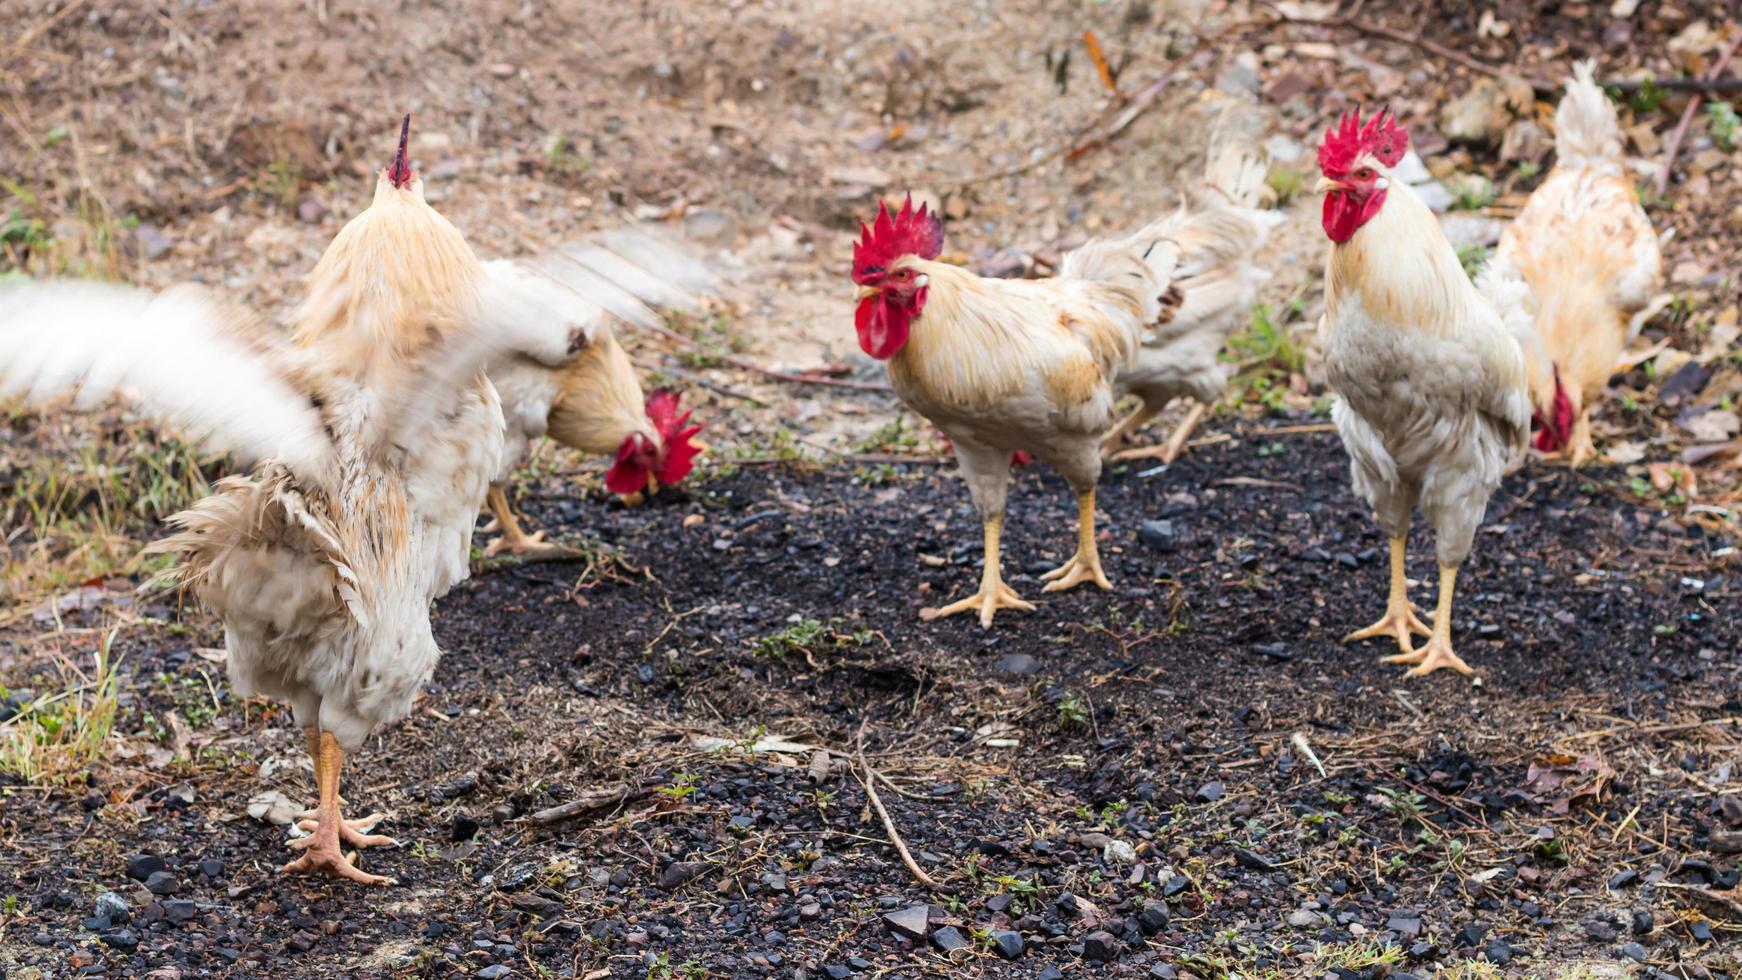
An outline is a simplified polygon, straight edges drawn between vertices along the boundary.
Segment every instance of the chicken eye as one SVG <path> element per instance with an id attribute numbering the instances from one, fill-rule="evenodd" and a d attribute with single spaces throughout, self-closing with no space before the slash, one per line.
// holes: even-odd
<path id="1" fill-rule="evenodd" d="M 1363 167 L 1356 171 L 1355 177 L 1360 180 L 1367 180 L 1372 178 L 1374 172 L 1369 168 Z"/>

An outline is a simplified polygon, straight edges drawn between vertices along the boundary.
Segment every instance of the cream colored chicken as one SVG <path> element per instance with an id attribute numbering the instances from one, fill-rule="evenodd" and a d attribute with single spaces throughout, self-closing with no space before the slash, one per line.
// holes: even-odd
<path id="1" fill-rule="evenodd" d="M 527 535 L 507 499 L 508 482 L 532 441 L 544 436 L 584 453 L 613 457 L 604 479 L 607 490 L 631 501 L 682 481 L 702 448 L 693 438 L 702 426 L 689 424 L 689 412 L 679 412 L 677 393 L 661 389 L 645 397 L 633 366 L 608 321 L 610 315 L 635 322 L 653 318 L 636 296 L 583 268 L 570 267 L 566 258 L 537 268 L 499 260 L 484 264 L 488 274 L 516 284 L 517 292 L 546 309 L 541 318 L 549 321 L 584 295 L 611 301 L 585 320 L 581 350 L 566 364 L 554 368 L 533 358 L 513 354 L 490 364 L 488 374 L 500 394 L 507 423 L 507 439 L 501 466 L 488 492 L 488 506 L 502 535 L 486 547 L 487 556 L 505 552 L 530 560 L 572 558 L 579 553 L 566 545 L 545 541 L 543 531 Z M 639 253 L 667 274 L 683 277 L 684 258 L 642 239 Z M 632 282 L 633 277 L 618 275 L 615 280 Z"/>
<path id="2" fill-rule="evenodd" d="M 1093 240 L 1067 256 L 1056 279 L 1037 281 L 989 279 L 937 260 L 942 246 L 942 222 L 909 202 L 893 215 L 883 208 L 855 248 L 852 277 L 860 287 L 856 322 L 861 348 L 886 363 L 892 386 L 907 405 L 931 421 L 950 439 L 983 526 L 984 564 L 979 591 L 938 611 L 939 616 L 974 611 L 988 628 L 999 609 L 1033 610 L 1001 577 L 1000 548 L 1012 453 L 1026 451 L 1059 471 L 1077 495 L 1079 521 L 1075 555 L 1045 576 L 1048 591 L 1060 591 L 1088 582 L 1104 590 L 1112 587 L 1102 568 L 1095 532 L 1095 487 L 1102 468 L 1100 445 L 1111 425 L 1119 375 L 1130 367 L 1146 333 L 1168 310 L 1164 304 L 1179 256 L 1177 215 L 1164 218 L 1125 238 Z"/>
<path id="3" fill-rule="evenodd" d="M 1247 320 L 1257 289 L 1269 275 L 1252 260 L 1283 215 L 1264 208 L 1268 166 L 1261 145 L 1263 119 L 1253 111 L 1236 109 L 1225 112 L 1214 128 L 1201 182 L 1186 196 L 1164 232 L 1178 247 L 1179 261 L 1173 281 L 1178 306 L 1146 330 L 1132 363 L 1118 375 L 1118 392 L 1137 396 L 1142 404 L 1116 426 L 1105 442 L 1105 452 L 1120 460 L 1154 458 L 1170 464 L 1184 448 L 1193 431 L 1227 387 L 1228 369 L 1221 356 L 1229 333 Z M 1125 448 L 1130 438 L 1173 400 L 1184 396 L 1193 402 L 1166 440 L 1153 448 Z"/>
<path id="4" fill-rule="evenodd" d="M 1394 637 L 1401 651 L 1386 662 L 1412 665 L 1412 676 L 1446 668 L 1472 673 L 1450 642 L 1456 572 L 1469 553 L 1489 498 L 1528 436 L 1531 411 L 1518 335 L 1530 334 L 1520 291 L 1496 280 L 1486 281 L 1487 295 L 1468 279 L 1433 213 L 1391 171 L 1405 153 L 1408 135 L 1382 112 L 1363 127 L 1353 112 L 1319 146 L 1320 189 L 1327 192 L 1323 222 L 1332 245 L 1326 271 L 1325 366 L 1327 381 L 1337 395 L 1332 417 L 1351 458 L 1354 487 L 1371 504 L 1391 543 L 1391 585 L 1385 617 L 1348 638 Z M 1441 584 L 1433 627 L 1423 624 L 1406 597 L 1405 548 L 1411 514 L 1418 504 L 1434 529 Z M 1412 631 L 1430 635 L 1423 647 L 1411 648 Z"/>
<path id="5" fill-rule="evenodd" d="M 1576 467 L 1596 454 L 1589 418 L 1626 348 L 1649 317 L 1662 284 L 1660 245 L 1626 170 L 1621 128 L 1614 108 L 1594 80 L 1591 62 L 1577 64 L 1556 113 L 1556 161 L 1552 171 L 1504 233 L 1491 263 L 1496 275 L 1521 277 L 1528 287 L 1526 306 L 1542 346 L 1526 349 L 1538 431 L 1534 446 L 1548 453 L 1565 452 Z"/>
<path id="6" fill-rule="evenodd" d="M 488 484 L 501 464 L 505 421 L 483 367 L 491 358 L 517 356 L 556 368 L 568 363 L 584 338 L 567 317 L 530 317 L 511 280 L 485 274 L 459 230 L 428 206 L 407 156 L 408 116 L 393 164 L 379 175 L 372 204 L 342 229 L 311 272 L 288 344 L 257 318 L 196 287 L 180 287 L 155 297 L 137 290 L 83 283 L 25 283 L 0 291 L 0 390 L 38 402 L 75 389 L 86 404 L 116 392 L 223 447 L 261 461 L 251 473 L 219 480 L 212 495 L 168 520 L 177 531 L 150 548 L 179 557 L 170 579 L 190 589 L 223 620 L 231 681 L 238 694 L 266 694 L 289 702 L 314 759 L 319 801 L 310 835 L 290 842 L 304 852 L 284 870 L 323 873 L 373 885 L 389 880 L 363 871 L 339 848 L 393 843 L 369 832 L 378 817 L 344 820 L 338 791 L 342 762 L 376 727 L 405 715 L 440 655 L 430 623 L 430 603 L 468 575 L 471 532 Z"/>

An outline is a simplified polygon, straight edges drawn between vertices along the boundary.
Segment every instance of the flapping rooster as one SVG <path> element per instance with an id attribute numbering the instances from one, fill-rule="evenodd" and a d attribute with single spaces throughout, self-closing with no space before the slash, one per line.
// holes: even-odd
<path id="1" fill-rule="evenodd" d="M 504 423 L 499 400 L 483 369 L 492 358 L 522 357 L 556 370 L 569 363 L 587 339 L 571 317 L 530 317 L 510 278 L 487 276 L 459 230 L 424 202 L 423 184 L 407 158 L 408 116 L 393 163 L 379 175 L 371 205 L 343 228 L 312 270 L 287 343 L 256 317 L 197 287 L 179 287 L 154 297 L 136 290 L 76 283 L 22 284 L 0 292 L 0 390 L 38 402 L 75 389 L 86 403 L 116 392 L 217 444 L 260 461 L 250 473 L 218 480 L 212 495 L 168 520 L 176 532 L 149 547 L 179 558 L 170 578 L 198 595 L 223 621 L 234 690 L 288 700 L 314 759 L 319 798 L 311 835 L 290 843 L 304 852 L 285 871 L 318 872 L 375 885 L 390 880 L 364 872 L 340 848 L 392 843 L 370 832 L 376 819 L 344 820 L 339 795 L 341 765 L 375 727 L 403 716 L 438 660 L 429 612 L 431 601 L 468 576 L 470 539 L 478 510 L 503 457 Z"/>

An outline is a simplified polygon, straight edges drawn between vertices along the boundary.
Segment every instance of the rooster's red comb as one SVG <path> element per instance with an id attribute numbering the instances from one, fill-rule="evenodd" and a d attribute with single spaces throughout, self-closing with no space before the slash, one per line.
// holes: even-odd
<path id="1" fill-rule="evenodd" d="M 899 212 L 892 216 L 885 204 L 880 202 L 877 217 L 870 227 L 861 222 L 861 238 L 854 246 L 852 279 L 863 286 L 870 279 L 887 271 L 892 262 L 904 255 L 913 254 L 927 260 L 934 259 L 940 254 L 943 242 L 943 227 L 940 219 L 922 204 L 916 211 L 908 194 Z"/>
<path id="2" fill-rule="evenodd" d="M 701 453 L 702 447 L 692 441 L 692 437 L 702 430 L 702 425 L 687 425 L 691 411 L 678 412 L 680 395 L 671 389 L 657 389 L 648 396 L 645 403 L 645 412 L 660 434 L 664 456 L 655 475 L 662 485 L 675 485 L 693 469 L 695 457 Z"/>
<path id="3" fill-rule="evenodd" d="M 411 116 L 408 112 L 404 117 L 396 156 L 387 173 L 390 183 L 397 188 L 403 188 L 410 183 L 414 175 L 409 163 L 408 152 L 409 127 Z"/>
<path id="4" fill-rule="evenodd" d="M 1408 132 L 1395 121 L 1388 109 L 1382 109 L 1362 126 L 1358 110 L 1351 110 L 1342 117 L 1338 125 L 1328 130 L 1318 149 L 1318 160 L 1321 171 L 1325 176 L 1336 179 L 1346 176 L 1356 160 L 1364 154 L 1371 153 L 1386 167 L 1396 166 L 1408 148 Z"/>

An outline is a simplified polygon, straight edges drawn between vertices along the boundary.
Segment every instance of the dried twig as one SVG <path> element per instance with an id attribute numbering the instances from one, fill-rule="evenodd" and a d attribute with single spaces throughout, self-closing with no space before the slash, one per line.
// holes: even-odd
<path id="1" fill-rule="evenodd" d="M 876 784 L 880 776 L 868 763 L 865 756 L 863 738 L 865 724 L 863 721 L 856 736 L 856 760 L 863 774 L 862 780 L 869 802 L 880 818 L 886 833 L 905 866 L 918 881 L 932 891 L 948 893 L 951 889 L 934 879 L 918 866 L 879 797 L 876 790 Z"/>
<path id="2" fill-rule="evenodd" d="M 1523 77 L 1501 67 L 1489 64 L 1417 33 L 1407 32 L 1372 22 L 1341 18 L 1316 19 L 1295 17 L 1285 13 L 1271 4 L 1264 3 L 1274 14 L 1278 23 L 1322 27 L 1351 31 L 1412 46 L 1463 66 L 1473 71 L 1499 79 L 1518 78 Z M 1553 96 L 1558 90 L 1554 84 L 1536 79 L 1525 79 L 1537 94 Z"/>
<path id="3" fill-rule="evenodd" d="M 1677 155 L 1691 122 L 1703 100 L 1703 93 L 1695 92 L 1690 99 L 1671 137 L 1665 146 L 1664 157 L 1655 181 L 1656 190 L 1660 195 L 1666 191 Z M 1706 80 L 1714 80 L 1722 75 L 1742 41 L 1742 31 L 1738 31 L 1706 74 Z"/>
<path id="4" fill-rule="evenodd" d="M 533 813 L 526 818 L 532 823 L 542 825 L 559 822 L 590 811 L 616 805 L 649 794 L 654 784 L 650 783 L 632 785 L 626 782 L 619 782 L 585 792 L 575 799 L 565 803 Z"/>

